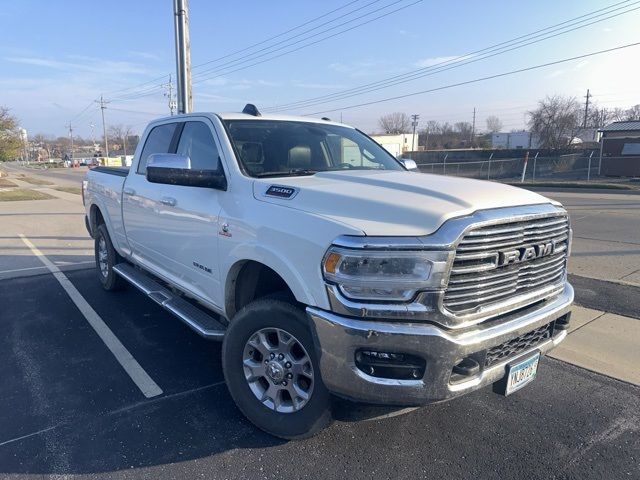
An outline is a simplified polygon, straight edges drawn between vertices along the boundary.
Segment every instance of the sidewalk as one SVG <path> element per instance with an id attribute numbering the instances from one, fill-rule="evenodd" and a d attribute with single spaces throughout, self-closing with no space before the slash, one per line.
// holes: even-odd
<path id="1" fill-rule="evenodd" d="M 550 352 L 549 356 L 583 368 L 627 382 L 640 385 L 640 370 L 638 366 L 640 362 L 640 319 L 632 318 L 574 305 L 568 337 L 554 350 Z"/>
<path id="2" fill-rule="evenodd" d="M 28 188 L 49 194 L 55 198 L 48 200 L 16 201 L 0 202 L 0 280 L 22 276 L 42 274 L 48 272 L 38 258 L 34 257 L 18 235 L 23 234 L 52 261 L 63 270 L 93 267 L 94 263 L 93 256 L 93 240 L 89 237 L 84 224 L 84 209 L 80 195 L 58 191 L 51 188 L 29 185 Z M 21 187 L 26 183 L 11 177 Z"/>

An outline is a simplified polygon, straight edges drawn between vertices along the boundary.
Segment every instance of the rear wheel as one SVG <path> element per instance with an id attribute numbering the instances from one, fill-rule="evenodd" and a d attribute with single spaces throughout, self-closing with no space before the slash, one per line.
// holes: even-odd
<path id="1" fill-rule="evenodd" d="M 123 258 L 115 251 L 107 230 L 106 225 L 102 224 L 98 226 L 95 238 L 94 246 L 96 267 L 98 272 L 99 279 L 104 289 L 108 291 L 112 291 L 122 289 L 127 283 L 113 271 L 113 266 L 121 262 Z"/>
<path id="2" fill-rule="evenodd" d="M 310 437 L 322 430 L 331 422 L 330 401 L 329 393 L 322 381 L 307 318 L 303 310 L 282 300 L 270 299 L 259 299 L 246 307 L 237 314 L 226 333 L 223 348 L 223 366 L 226 382 L 234 400 L 244 415 L 259 428 L 275 436 L 288 439 L 298 439 Z"/>

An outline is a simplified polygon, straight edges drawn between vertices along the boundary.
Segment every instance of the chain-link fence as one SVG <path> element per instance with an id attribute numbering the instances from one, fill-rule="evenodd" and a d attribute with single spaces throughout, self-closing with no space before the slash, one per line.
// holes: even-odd
<path id="1" fill-rule="evenodd" d="M 506 181 L 585 180 L 590 180 L 600 176 L 601 172 L 600 158 L 598 152 L 582 152 L 580 153 L 552 156 L 541 156 L 537 155 L 512 158 L 458 161 L 449 161 L 445 158 L 439 162 L 417 164 L 422 173 L 431 173 L 480 179 Z"/>

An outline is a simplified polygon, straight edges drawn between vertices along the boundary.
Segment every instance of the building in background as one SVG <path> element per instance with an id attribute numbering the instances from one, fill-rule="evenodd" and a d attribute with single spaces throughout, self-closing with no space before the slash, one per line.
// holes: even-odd
<path id="1" fill-rule="evenodd" d="M 535 135 L 531 134 L 531 132 L 523 131 L 518 132 L 503 132 L 493 133 L 491 137 L 491 146 L 495 149 L 501 148 L 506 149 L 526 149 L 533 148 L 531 149 L 539 148 L 539 142 Z"/>
<path id="2" fill-rule="evenodd" d="M 601 174 L 608 176 L 640 176 L 640 120 L 630 121 L 614 122 L 600 129 Z"/>
<path id="3" fill-rule="evenodd" d="M 397 158 L 402 157 L 405 153 L 410 152 L 413 146 L 413 150 L 418 150 L 418 134 L 417 131 L 415 135 L 411 133 L 399 134 L 374 134 L 370 137 Z"/>

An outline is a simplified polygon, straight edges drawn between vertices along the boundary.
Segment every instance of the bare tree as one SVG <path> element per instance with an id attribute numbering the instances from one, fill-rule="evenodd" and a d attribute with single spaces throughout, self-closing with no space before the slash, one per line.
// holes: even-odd
<path id="1" fill-rule="evenodd" d="M 462 121 L 460 122 L 456 122 L 454 125 L 454 131 L 461 134 L 463 137 L 468 138 L 471 134 L 473 128 L 470 122 Z"/>
<path id="2" fill-rule="evenodd" d="M 555 149 L 565 147 L 571 142 L 580 124 L 581 118 L 581 106 L 574 97 L 555 96 L 548 96 L 539 102 L 538 106 L 535 110 L 528 112 L 529 119 L 528 124 L 530 129 L 538 138 L 542 147 Z"/>
<path id="3" fill-rule="evenodd" d="M 436 134 L 440 133 L 440 126 L 438 122 L 434 120 L 428 120 L 425 125 L 425 131 L 430 133 L 428 134 Z"/>
<path id="4" fill-rule="evenodd" d="M 614 108 L 609 110 L 609 120 L 612 121 L 622 121 L 626 120 L 626 116 L 627 116 L 626 112 L 623 108 L 617 107 Z"/>
<path id="5" fill-rule="evenodd" d="M 407 114 L 400 112 L 390 113 L 379 118 L 378 123 L 385 133 L 392 134 L 408 133 L 410 130 L 411 122 L 410 118 Z"/>
<path id="6" fill-rule="evenodd" d="M 114 140 L 118 142 L 122 142 L 123 148 L 123 152 L 126 157 L 127 154 L 127 142 L 128 138 L 132 135 L 133 131 L 132 126 L 127 126 L 119 124 L 109 126 L 109 131 L 108 135 Z"/>
<path id="7" fill-rule="evenodd" d="M 494 133 L 499 132 L 501 131 L 503 127 L 503 123 L 501 121 L 497 116 L 491 115 L 486 118 L 486 121 L 487 129 L 490 133 Z"/>
<path id="8" fill-rule="evenodd" d="M 626 112 L 626 119 L 627 121 L 640 120 L 640 104 L 630 107 Z"/>
<path id="9" fill-rule="evenodd" d="M 8 108 L 0 106 L 0 161 L 12 160 L 20 156 L 22 147 L 24 147 L 17 118 L 11 115 Z"/>

